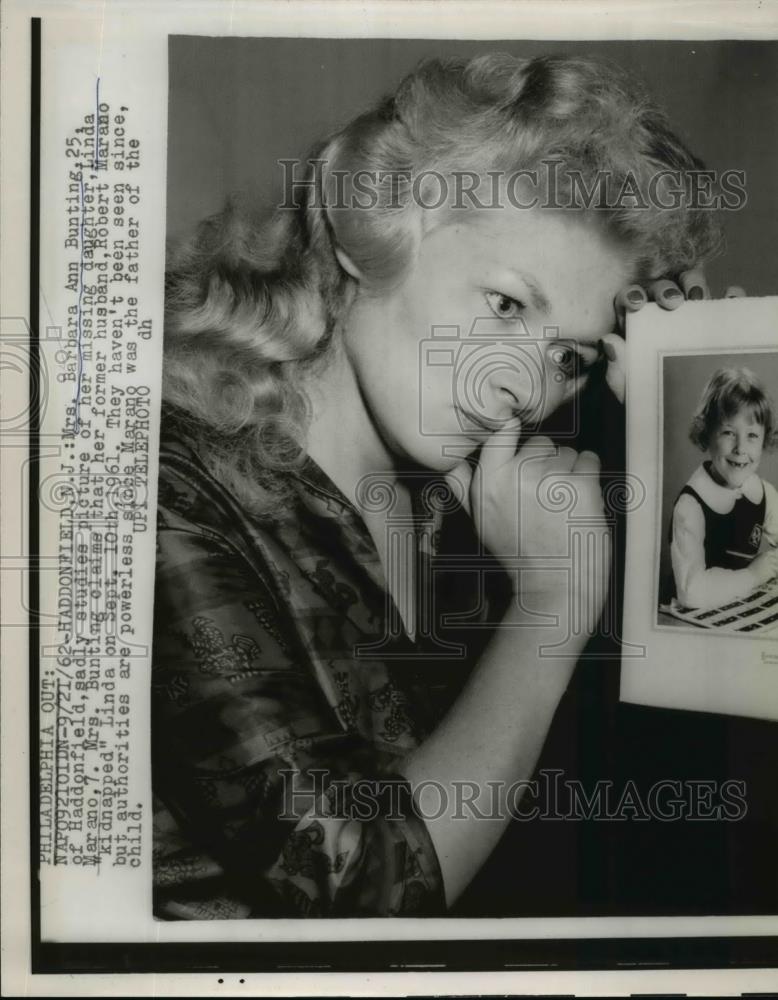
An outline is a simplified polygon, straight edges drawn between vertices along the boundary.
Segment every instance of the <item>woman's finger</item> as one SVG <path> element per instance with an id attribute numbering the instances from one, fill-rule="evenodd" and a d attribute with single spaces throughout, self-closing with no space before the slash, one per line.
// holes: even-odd
<path id="1" fill-rule="evenodd" d="M 549 464 L 554 473 L 567 473 L 572 472 L 579 457 L 579 453 L 574 448 L 563 446 L 557 449 L 557 453 Z"/>
<path id="2" fill-rule="evenodd" d="M 595 452 L 588 450 L 583 450 L 578 455 L 573 468 L 573 472 L 588 475 L 600 474 L 601 464 L 599 457 Z"/>
<path id="3" fill-rule="evenodd" d="M 675 282 L 665 279 L 660 279 L 649 283 L 649 297 L 658 304 L 661 308 L 673 310 L 679 307 L 684 301 L 684 294 Z"/>
<path id="4" fill-rule="evenodd" d="M 537 435 L 528 439 L 522 446 L 516 457 L 520 464 L 526 461 L 536 461 L 540 460 L 545 461 L 547 465 L 556 461 L 559 455 L 560 449 L 551 439 L 544 435 Z"/>
<path id="5" fill-rule="evenodd" d="M 469 515 L 471 513 L 470 494 L 470 489 L 473 476 L 474 468 L 470 461 L 465 459 L 447 473 L 444 477 L 453 494 Z"/>
<path id="6" fill-rule="evenodd" d="M 710 291 L 702 268 L 693 268 L 683 272 L 679 275 L 678 282 L 686 299 L 693 301 L 711 298 Z"/>
<path id="7" fill-rule="evenodd" d="M 605 375 L 607 383 L 616 398 L 623 403 L 625 398 L 625 390 L 626 382 L 625 365 L 626 343 L 622 338 L 615 334 L 608 334 L 602 338 L 601 344 L 603 352 L 608 362 Z"/>
<path id="8" fill-rule="evenodd" d="M 539 455 L 542 457 L 550 457 L 556 455 L 557 451 L 557 447 L 554 443 L 551 438 L 546 435 L 539 434 L 533 436 L 526 441 L 521 450 L 522 454 L 535 455 Z"/>
<path id="9" fill-rule="evenodd" d="M 725 292 L 725 298 L 729 298 L 746 297 L 746 292 L 744 288 L 736 285 L 732 285 L 727 288 Z"/>
<path id="10" fill-rule="evenodd" d="M 479 463 L 482 473 L 488 474 L 495 471 L 515 457 L 522 426 L 520 418 L 514 417 L 488 437 L 481 449 Z"/>
<path id="11" fill-rule="evenodd" d="M 628 314 L 639 310 L 647 303 L 648 299 L 646 292 L 640 285 L 634 284 L 626 287 L 619 292 L 614 301 L 614 307 L 616 314 L 618 325 L 620 330 L 624 331 L 626 318 Z"/>

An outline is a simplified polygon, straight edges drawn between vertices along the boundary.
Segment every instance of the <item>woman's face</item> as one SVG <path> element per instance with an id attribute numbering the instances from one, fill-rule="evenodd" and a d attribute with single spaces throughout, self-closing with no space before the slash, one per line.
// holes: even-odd
<path id="1" fill-rule="evenodd" d="M 740 489 L 748 477 L 757 471 L 760 463 L 764 444 L 764 427 L 755 420 L 753 412 L 750 408 L 744 407 L 732 416 L 724 420 L 716 429 L 711 438 L 708 449 L 714 476 L 720 484 L 732 489 Z"/>
<path id="2" fill-rule="evenodd" d="M 519 415 L 525 425 L 538 423 L 581 388 L 588 370 L 600 356 L 598 340 L 615 328 L 614 296 L 633 276 L 626 254 L 589 219 L 549 211 L 506 208 L 468 212 L 467 217 L 431 230 L 421 241 L 418 257 L 399 284 L 379 296 L 361 288 L 346 322 L 346 347 L 369 412 L 382 440 L 396 456 L 438 471 L 447 471 L 513 416 Z"/>

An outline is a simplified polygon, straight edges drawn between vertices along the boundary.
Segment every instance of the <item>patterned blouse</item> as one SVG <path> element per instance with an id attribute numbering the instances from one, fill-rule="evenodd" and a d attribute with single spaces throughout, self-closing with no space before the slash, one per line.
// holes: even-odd
<path id="1" fill-rule="evenodd" d="M 420 603 L 416 641 L 409 640 L 387 588 L 377 549 L 358 511 L 310 458 L 291 476 L 292 500 L 268 518 L 252 517 L 208 471 L 172 423 L 163 422 L 160 463 L 158 541 L 153 659 L 154 913 L 165 920 L 285 916 L 342 916 L 434 915 L 446 912 L 440 869 L 425 822 L 414 811 L 409 784 L 396 773 L 397 762 L 421 743 L 456 697 L 489 635 L 489 603 L 503 599 L 498 568 L 480 557 L 467 515 L 443 495 L 441 480 L 420 480 L 413 491 L 416 580 Z M 386 504 L 388 495 L 379 482 L 368 484 L 365 503 Z"/>

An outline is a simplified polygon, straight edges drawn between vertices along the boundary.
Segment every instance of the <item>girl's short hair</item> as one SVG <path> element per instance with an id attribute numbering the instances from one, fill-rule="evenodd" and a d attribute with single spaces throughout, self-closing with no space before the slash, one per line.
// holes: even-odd
<path id="1" fill-rule="evenodd" d="M 194 428 L 212 469 L 251 509 L 268 509 L 274 501 L 267 492 L 281 481 L 266 475 L 301 460 L 308 410 L 299 387 L 300 371 L 324 355 L 354 283 L 339 264 L 334 248 L 342 248 L 372 288 L 393 283 L 412 262 L 425 225 L 413 184 L 426 173 L 480 177 L 488 171 L 503 175 L 543 168 L 552 173 L 561 203 L 573 188 L 587 211 L 618 239 L 638 278 L 673 275 L 717 252 L 721 234 L 712 211 L 695 203 L 691 181 L 703 165 L 672 132 L 664 115 L 618 67 L 586 59 L 555 56 L 527 59 L 494 53 L 468 60 L 429 60 L 408 76 L 395 92 L 322 143 L 311 155 L 301 202 L 261 218 L 233 205 L 202 224 L 193 240 L 168 252 L 163 396 Z M 368 200 L 328 209 L 326 202 L 335 180 L 377 178 Z M 589 198 L 604 177 L 606 196 L 627 192 L 613 205 L 592 207 Z M 668 184 L 677 188 L 668 199 Z"/>
<path id="2" fill-rule="evenodd" d="M 707 450 L 713 435 L 721 424 L 735 416 L 742 408 L 747 408 L 752 412 L 755 422 L 764 428 L 764 445 L 768 448 L 775 446 L 776 424 L 774 404 L 758 379 L 748 368 L 721 368 L 712 375 L 703 391 L 697 408 L 693 416 L 689 434 L 691 441 L 703 451 Z"/>

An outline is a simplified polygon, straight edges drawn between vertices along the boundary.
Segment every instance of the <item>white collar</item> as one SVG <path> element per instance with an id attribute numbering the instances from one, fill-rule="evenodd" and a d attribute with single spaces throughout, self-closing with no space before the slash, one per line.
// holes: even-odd
<path id="1" fill-rule="evenodd" d="M 739 489 L 733 489 L 717 484 L 703 464 L 698 467 L 692 475 L 687 483 L 713 511 L 722 515 L 730 512 L 741 495 L 754 504 L 760 503 L 764 495 L 764 488 L 761 478 L 754 472 Z"/>

